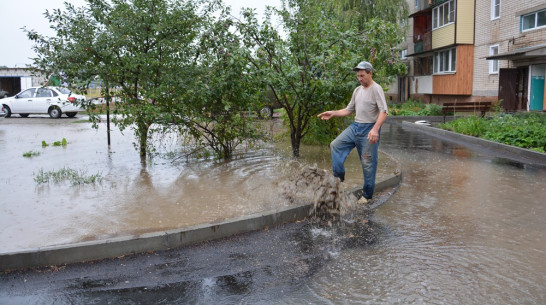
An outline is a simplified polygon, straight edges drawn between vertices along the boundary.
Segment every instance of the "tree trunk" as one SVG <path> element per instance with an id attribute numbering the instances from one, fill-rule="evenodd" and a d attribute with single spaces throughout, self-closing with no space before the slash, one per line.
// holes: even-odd
<path id="1" fill-rule="evenodd" d="M 301 132 L 298 131 L 291 128 L 291 143 L 293 155 L 294 158 L 299 158 L 300 156 L 301 133 Z"/>
<path id="2" fill-rule="evenodd" d="M 139 150 L 141 161 L 145 161 L 146 160 L 147 152 L 147 137 L 149 126 L 150 125 L 145 122 L 138 122 L 137 125 L 138 130 L 137 131 L 139 142 Z"/>

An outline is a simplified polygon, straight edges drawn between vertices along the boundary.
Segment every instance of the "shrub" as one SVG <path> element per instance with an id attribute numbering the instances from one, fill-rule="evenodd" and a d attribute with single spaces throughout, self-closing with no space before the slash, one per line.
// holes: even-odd
<path id="1" fill-rule="evenodd" d="M 529 149 L 544 153 L 546 152 L 546 128 L 544 128 L 546 121 L 546 116 L 542 114 L 530 112 L 532 113 L 501 114 L 488 118 L 480 118 L 473 116 L 457 119 L 447 123 L 438 125 L 440 128 L 468 135 L 479 137 L 500 143 Z"/>
<path id="2" fill-rule="evenodd" d="M 530 149 L 544 153 L 546 150 L 546 129 L 544 126 L 546 116 L 535 113 L 530 113 L 526 115 L 501 115 L 493 117 L 489 122 L 488 130 L 483 134 L 483 138 L 497 142 L 524 148 Z"/>
<path id="3" fill-rule="evenodd" d="M 454 120 L 450 122 L 444 124 L 440 124 L 440 128 L 463 134 L 472 136 L 479 137 L 485 132 L 486 128 L 485 119 L 474 116 L 470 116 L 468 117 Z"/>
<path id="4" fill-rule="evenodd" d="M 397 116 L 431 116 L 442 115 L 441 106 L 434 104 L 425 104 L 420 101 L 412 100 L 414 99 L 410 99 L 402 104 L 397 104 L 389 105 L 390 114 Z"/>

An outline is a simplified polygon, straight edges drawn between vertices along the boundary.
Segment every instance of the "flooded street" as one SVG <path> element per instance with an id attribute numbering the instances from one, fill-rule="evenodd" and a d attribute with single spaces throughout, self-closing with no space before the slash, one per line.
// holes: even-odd
<path id="1" fill-rule="evenodd" d="M 318 302 L 339 304 L 350 303 L 381 304 L 546 304 L 546 170 L 499 159 L 402 128 L 391 124 L 382 131 L 382 148 L 402 162 L 403 180 L 399 190 L 388 202 L 376 210 L 372 220 L 379 228 L 380 232 L 376 243 L 369 247 L 342 251 L 337 258 L 314 275 L 308 284 L 309 294 L 305 298 L 312 297 Z M 296 296 L 285 303 L 290 303 L 304 296 Z"/>
<path id="2" fill-rule="evenodd" d="M 93 270 L 111 270 L 96 276 L 102 281 L 83 281 L 90 274 L 77 270 L 45 274 L 26 274 L 22 295 L 0 294 L 0 300 L 30 303 L 102 303 L 286 304 L 546 304 L 546 169 L 494 157 L 488 153 L 446 142 L 412 130 L 406 130 L 396 123 L 387 123 L 382 130 L 381 149 L 401 162 L 404 177 L 398 191 L 370 215 L 365 241 L 341 228 L 301 227 L 296 224 L 271 230 L 167 253 L 163 261 L 147 256 L 144 262 L 134 262 L 135 266 L 153 266 L 130 273 L 124 270 L 131 260 L 105 262 L 103 267 L 96 265 Z M 44 227 L 34 231 L 36 242 L 47 237 L 39 235 L 40 230 L 52 224 L 42 219 L 54 217 L 55 212 L 44 208 L 43 196 L 53 196 L 52 192 L 72 192 L 63 201 L 49 203 L 68 206 L 64 220 L 73 218 L 73 227 L 54 234 L 74 236 L 86 227 L 101 223 L 95 234 L 109 236 L 109 227 L 122 227 L 134 221 L 140 223 L 157 223 L 164 218 L 160 215 L 140 212 L 160 204 L 157 199 L 183 205 L 184 194 L 190 190 L 200 190 L 203 197 L 189 219 L 218 210 L 234 214 L 276 205 L 272 180 L 278 179 L 278 158 L 266 153 L 251 153 L 230 164 L 208 162 L 175 166 L 159 164 L 149 167 L 142 175 L 118 174 L 106 171 L 105 163 L 118 164 L 122 158 L 129 161 L 113 166 L 111 171 L 133 173 L 141 171 L 136 152 L 129 148 L 110 153 L 89 151 L 84 165 L 90 174 L 101 168 L 106 181 L 91 190 L 68 186 L 57 188 L 36 185 L 27 178 L 33 170 L 4 160 L 6 171 L 0 174 L 0 186 L 5 194 L 2 205 L 25 196 L 33 198 L 27 202 L 28 223 L 37 223 Z M 66 137 L 69 143 L 66 150 L 78 146 L 77 132 L 51 128 L 51 137 L 36 136 L 36 144 L 14 144 L 18 138 L 7 141 L 5 127 L 0 121 L 0 153 L 5 157 L 4 145 L 22 145 L 17 156 L 28 150 L 41 148 L 41 140 L 51 141 Z M 26 228 L 13 223 L 10 214 L 0 216 L 2 245 L 17 243 L 16 235 Z M 47 147 L 41 156 L 24 161 L 51 169 L 64 156 L 62 147 Z M 241 191 L 229 207 L 215 205 L 236 185 Z M 5 191 L 7 185 L 32 184 L 30 195 Z M 258 194 L 261 206 L 237 206 L 237 202 Z M 89 198 L 86 208 L 70 208 L 65 200 Z M 93 139 L 97 145 L 106 145 L 102 129 Z M 18 283 L 16 274 L 11 283 L 6 275 L 3 288 Z M 202 182 L 196 173 L 206 173 L 207 185 Z M 109 188 L 121 188 L 126 200 Z M 233 172 L 229 179 L 220 174 L 227 171 Z M 48 280 L 57 283 L 57 288 L 48 287 Z M 58 150 L 52 158 L 48 153 L 53 150 Z M 78 169 L 83 164 L 67 165 Z M 362 220 L 349 218 L 347 223 Z M 84 127 L 74 124 L 76 130 Z M 173 211 L 165 207 L 166 214 Z"/>
<path id="3" fill-rule="evenodd" d="M 211 222 L 219 222 L 223 220 L 270 210 L 292 204 L 282 197 L 285 170 L 290 149 L 281 145 L 279 149 L 268 145 L 237 154 L 232 162 L 177 159 L 167 155 L 174 154 L 180 148 L 176 138 L 162 137 L 157 148 L 159 155 L 142 166 L 139 156 L 133 145 L 135 139 L 131 130 L 125 130 L 122 135 L 114 126 L 111 135 L 111 149 L 107 147 L 106 124 L 100 124 L 98 130 L 92 129 L 90 123 L 82 122 L 82 118 L 53 120 L 47 117 L 15 118 L 0 120 L 0 155 L 4 161 L 0 173 L 0 187 L 2 194 L 0 209 L 0 253 L 57 245 L 180 228 Z M 103 181 L 92 184 L 72 185 L 69 181 L 58 183 L 38 183 L 33 180 L 41 172 L 55 172 L 65 168 L 74 169 L 84 176 L 99 175 Z M 313 148 L 304 148 L 309 162 L 323 168 L 329 168 L 329 150 L 319 151 Z M 362 182 L 360 165 L 348 167 L 347 184 L 356 187 Z M 392 170 L 392 165 L 379 163 L 378 180 Z M 54 146 L 53 143 L 64 139 L 68 142 L 66 146 Z M 351 155 L 347 164 L 357 164 L 358 159 Z M 26 152 L 37 152 L 36 156 L 24 157 Z M 42 140 L 49 146 L 42 147 Z"/>

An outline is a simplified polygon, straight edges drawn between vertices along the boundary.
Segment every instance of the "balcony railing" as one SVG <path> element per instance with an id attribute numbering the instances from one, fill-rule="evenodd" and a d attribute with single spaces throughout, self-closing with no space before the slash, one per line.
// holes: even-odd
<path id="1" fill-rule="evenodd" d="M 419 53 L 431 50 L 432 48 L 432 32 L 427 32 L 422 34 L 418 34 L 414 36 L 414 53 Z"/>

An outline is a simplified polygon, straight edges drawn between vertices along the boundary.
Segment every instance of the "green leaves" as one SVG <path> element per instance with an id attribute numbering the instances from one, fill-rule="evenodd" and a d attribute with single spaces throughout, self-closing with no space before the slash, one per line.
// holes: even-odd
<path id="1" fill-rule="evenodd" d="M 397 116 L 435 116 L 442 115 L 442 108 L 440 105 L 432 104 L 425 104 L 419 101 L 414 100 L 410 99 L 402 104 L 389 104 L 389 114 Z"/>
<path id="2" fill-rule="evenodd" d="M 531 113 L 519 114 L 504 114 L 496 115 L 490 118 L 479 118 L 474 116 L 458 119 L 448 123 L 441 125 L 442 128 L 461 133 L 478 137 L 505 144 L 529 149 L 544 153 L 546 152 L 546 129 L 543 127 L 546 122 L 546 116 L 539 113 Z"/>
<path id="3" fill-rule="evenodd" d="M 48 37 L 31 30 L 26 30 L 38 55 L 34 60 L 36 68 L 58 76 L 60 80 L 84 91 L 92 80 L 100 80 L 104 84 L 102 91 L 103 96 L 114 101 L 115 124 L 121 129 L 134 128 L 141 157 L 146 157 L 151 134 L 169 129 L 173 125 L 180 126 L 198 145 L 205 144 L 218 156 L 229 158 L 237 146 L 246 141 L 252 141 L 260 136 L 250 116 L 240 114 L 258 111 L 263 104 L 279 104 L 285 109 L 290 127 L 294 156 L 298 156 L 301 139 L 308 134 L 333 134 L 332 126 L 313 122 L 316 113 L 346 105 L 350 95 L 357 83 L 351 68 L 361 60 L 368 59 L 378 68 L 373 79 L 386 85 L 396 74 L 405 72 L 405 66 L 397 62 L 395 49 L 401 40 L 400 30 L 394 23 L 366 17 L 366 22 L 345 24 L 341 17 L 343 10 L 337 10 L 327 2 L 312 0 L 289 0 L 280 9 L 269 8 L 264 23 L 259 23 L 252 10 L 244 11 L 242 21 L 233 18 L 226 7 L 216 0 L 114 0 L 87 0 L 86 7 L 77 8 L 66 2 L 64 10 L 56 9 L 45 13 L 56 36 Z M 382 0 L 373 8 L 376 12 L 392 8 L 387 1 Z M 98 122 L 98 114 L 91 112 L 91 122 Z"/>
<path id="4" fill-rule="evenodd" d="M 300 141 L 306 136 L 313 136 L 312 142 L 328 143 L 330 139 L 325 138 L 324 134 L 332 138 L 339 128 L 339 124 L 326 124 L 315 121 L 316 114 L 326 110 L 338 109 L 346 106 L 353 90 L 358 84 L 352 68 L 362 60 L 372 61 L 377 70 L 374 74 L 374 81 L 386 84 L 390 83 L 396 75 L 405 73 L 405 65 L 399 62 L 395 50 L 403 38 L 403 33 L 397 25 L 377 18 L 369 19 L 360 26 L 342 23 L 341 12 L 331 8 L 331 2 L 308 0 L 291 0 L 283 3 L 283 8 L 269 10 L 269 19 L 259 25 L 251 11 L 244 12 L 244 21 L 237 24 L 247 48 L 253 50 L 249 59 L 250 63 L 261 72 L 277 103 L 285 109 L 291 137 L 293 155 L 298 158 Z M 279 20 L 279 24 L 273 24 L 271 20 Z"/>

